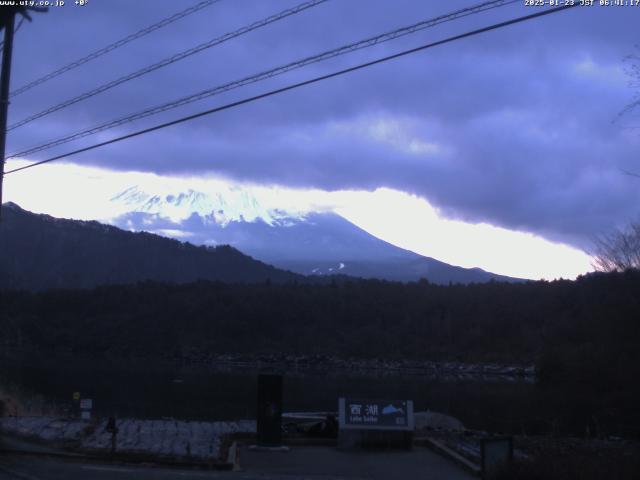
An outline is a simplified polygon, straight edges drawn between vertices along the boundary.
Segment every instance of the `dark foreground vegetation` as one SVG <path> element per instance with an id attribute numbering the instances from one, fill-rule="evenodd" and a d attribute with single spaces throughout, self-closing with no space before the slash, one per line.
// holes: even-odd
<path id="1" fill-rule="evenodd" d="M 501 476 L 498 480 L 601 480 L 605 479 L 628 480 L 636 480 L 640 471 L 640 446 L 639 442 L 611 441 L 606 441 L 590 439 L 562 438 L 522 438 L 516 440 L 516 446 L 523 449 L 528 455 L 528 459 L 519 459 L 515 461 L 510 471 Z"/>
<path id="2" fill-rule="evenodd" d="M 622 273 L 596 274 L 569 281 L 438 286 L 424 282 L 404 284 L 375 281 L 345 281 L 327 285 L 289 284 L 232 285 L 204 282 L 181 285 L 146 283 L 130 286 L 101 287 L 91 290 L 64 290 L 35 293 L 4 291 L 0 293 L 0 338 L 5 351 L 36 351 L 43 356 L 59 354 L 100 358 L 195 359 L 227 353 L 252 355 L 276 353 L 332 355 L 342 357 L 464 361 L 473 362 L 536 363 L 538 378 L 535 397 L 527 400 L 535 408 L 542 408 L 537 426 L 515 422 L 503 425 L 505 430 L 516 429 L 595 436 L 616 435 L 640 438 L 640 412 L 638 407 L 640 368 L 640 271 Z M 502 409 L 498 399 L 494 409 Z"/>

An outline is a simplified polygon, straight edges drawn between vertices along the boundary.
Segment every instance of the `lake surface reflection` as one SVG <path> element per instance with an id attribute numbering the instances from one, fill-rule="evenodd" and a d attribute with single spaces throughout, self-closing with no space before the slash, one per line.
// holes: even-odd
<path id="1" fill-rule="evenodd" d="M 24 410 L 42 408 L 61 413 L 73 413 L 73 392 L 80 392 L 82 397 L 93 399 L 93 414 L 102 417 L 112 415 L 120 417 L 153 418 L 171 417 L 188 420 L 220 420 L 255 418 L 258 369 L 215 371 L 203 368 L 166 366 L 142 362 L 119 365 L 112 362 L 67 359 L 51 361 L 20 361 L 3 359 L 0 368 L 0 394 L 15 399 Z M 414 400 L 416 410 L 432 410 L 450 414 L 460 418 L 469 428 L 503 430 L 515 429 L 532 415 L 535 384 L 517 379 L 446 379 L 415 375 L 400 375 L 315 371 L 299 372 L 285 372 L 284 387 L 284 411 L 336 411 L 338 397 L 345 396 Z"/>

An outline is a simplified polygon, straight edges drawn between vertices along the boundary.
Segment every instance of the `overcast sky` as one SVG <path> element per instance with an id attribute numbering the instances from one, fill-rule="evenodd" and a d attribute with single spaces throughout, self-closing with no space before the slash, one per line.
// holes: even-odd
<path id="1" fill-rule="evenodd" d="M 640 216 L 640 180 L 621 171 L 640 171 L 640 140 L 637 115 L 617 116 L 635 98 L 623 57 L 637 52 L 640 6 L 577 8 L 452 43 L 105 148 L 70 158 L 67 162 L 119 171 L 150 172 L 170 177 L 207 175 L 258 185 L 275 185 L 300 191 L 372 191 L 383 188 L 410 195 L 436 209 L 443 219 L 490 225 L 589 250 L 593 236 Z M 9 132 L 8 153 L 263 70 L 479 2 L 470 1 L 366 0 L 333 0 L 230 41 Z M 301 2 L 292 1 L 222 0 L 216 4 L 17 97 L 10 104 L 10 124 L 98 85 Z M 24 23 L 15 37 L 12 90 L 62 65 L 197 2 L 175 1 L 89 0 L 88 5 L 78 8 L 69 0 L 66 6 L 35 16 L 33 23 Z M 305 68 L 29 157 L 36 160 L 170 119 L 503 20 L 537 11 L 522 2 L 431 28 L 406 37 Z"/>

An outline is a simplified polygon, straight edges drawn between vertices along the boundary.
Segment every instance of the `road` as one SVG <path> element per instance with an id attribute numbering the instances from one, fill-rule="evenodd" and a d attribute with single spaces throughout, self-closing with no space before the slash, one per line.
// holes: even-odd
<path id="1" fill-rule="evenodd" d="M 418 479 L 450 480 L 470 480 L 475 478 L 443 458 L 426 449 L 416 448 L 410 452 L 364 452 L 350 453 L 338 451 L 334 448 L 304 447 L 293 448 L 288 452 L 253 452 L 245 448 L 240 451 L 240 461 L 241 471 L 210 471 L 189 469 L 159 468 L 151 466 L 136 466 L 89 462 L 43 456 L 1 454 L 0 459 L 0 480 L 140 480 L 199 479 L 276 480 L 310 479 L 317 480 L 381 480 L 401 478 L 405 480 Z"/>
<path id="2" fill-rule="evenodd" d="M 280 480 L 284 477 L 255 474 L 251 474 L 244 472 L 231 472 L 157 468 L 151 467 L 87 463 L 57 459 L 26 456 L 4 456 L 0 457 L 0 480 L 161 480 L 179 479 L 184 480 L 220 479 L 253 480 Z M 286 480 L 291 480 L 291 476 L 286 476 Z"/>

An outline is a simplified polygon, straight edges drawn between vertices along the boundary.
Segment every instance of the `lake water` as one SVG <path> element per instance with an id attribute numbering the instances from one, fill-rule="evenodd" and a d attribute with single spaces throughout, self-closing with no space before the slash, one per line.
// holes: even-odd
<path id="1" fill-rule="evenodd" d="M 213 371 L 202 368 L 162 367 L 143 362 L 118 366 L 111 362 L 91 362 L 68 359 L 45 362 L 39 361 L 21 362 L 3 359 L 0 369 L 0 401 L 2 395 L 16 399 L 25 408 L 33 410 L 45 408 L 59 412 L 73 412 L 73 392 L 80 392 L 83 398 L 93 398 L 93 415 L 146 418 L 170 417 L 188 420 L 219 420 L 255 418 L 258 370 Z M 413 375 L 351 374 L 344 372 L 291 372 L 284 377 L 284 411 L 337 411 L 337 397 L 344 396 L 414 400 L 416 411 L 431 410 L 450 414 L 460 418 L 469 428 L 500 430 L 517 430 L 530 422 L 535 414 L 535 385 L 523 380 L 477 379 L 454 380 Z"/>

